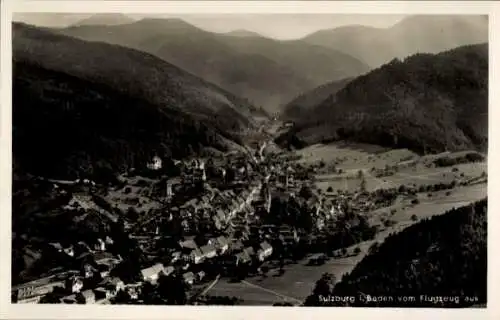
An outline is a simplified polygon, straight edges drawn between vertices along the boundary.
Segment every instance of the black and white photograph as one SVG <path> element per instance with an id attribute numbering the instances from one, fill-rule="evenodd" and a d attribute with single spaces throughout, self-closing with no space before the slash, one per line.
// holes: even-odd
<path id="1" fill-rule="evenodd" d="M 486 308 L 488 303 L 488 193 L 489 18 L 488 14 L 244 13 L 93 12 L 13 12 L 11 21 L 12 79 L 12 134 L 10 300 L 12 304 L 319 307 L 408 308 Z"/>

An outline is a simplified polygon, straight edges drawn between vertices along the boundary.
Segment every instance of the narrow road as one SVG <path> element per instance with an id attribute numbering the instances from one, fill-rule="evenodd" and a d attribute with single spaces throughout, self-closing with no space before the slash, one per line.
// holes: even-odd
<path id="1" fill-rule="evenodd" d="M 303 302 L 299 299 L 282 294 L 277 292 L 260 286 L 249 282 L 245 280 L 244 280 L 241 282 L 249 286 L 259 289 L 277 296 L 285 300 L 285 301 L 290 300 L 294 301 L 296 303 L 293 305 L 301 305 L 302 303 Z"/>
<path id="2" fill-rule="evenodd" d="M 220 273 L 212 282 L 211 284 L 200 293 L 198 297 L 204 296 L 206 294 L 217 284 L 220 278 Z"/>

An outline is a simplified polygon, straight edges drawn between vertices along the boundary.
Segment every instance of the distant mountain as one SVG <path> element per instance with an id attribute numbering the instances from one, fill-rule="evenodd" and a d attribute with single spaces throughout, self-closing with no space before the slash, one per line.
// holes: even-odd
<path id="1" fill-rule="evenodd" d="M 115 172 L 124 168 L 136 165 L 143 165 L 155 154 L 179 158 L 200 151 L 205 147 L 213 147 L 219 150 L 226 150 L 228 146 L 240 140 L 241 133 L 255 125 L 250 114 L 253 107 L 223 90 L 153 56 L 139 51 L 102 43 L 92 43 L 52 33 L 27 25 L 13 23 L 13 148 L 16 167 L 23 171 L 61 178 L 74 177 L 82 173 L 96 174 L 102 170 Z"/>
<path id="2" fill-rule="evenodd" d="M 289 101 L 299 93 L 313 88 L 328 81 L 359 75 L 369 70 L 368 66 L 354 58 L 334 50 L 300 41 L 278 41 L 257 36 L 247 37 L 211 33 L 195 27 L 179 19 L 144 19 L 134 23 L 117 26 L 96 26 L 70 27 L 59 32 L 86 40 L 99 41 L 126 46 L 153 54 L 200 77 L 216 84 L 239 96 L 247 98 L 256 105 L 265 107 L 267 111 L 275 111 L 282 105 Z"/>
<path id="3" fill-rule="evenodd" d="M 447 16 L 437 15 L 422 15 L 408 17 L 390 28 L 382 29 L 363 26 L 345 26 L 330 30 L 321 30 L 306 37 L 302 40 L 312 44 L 324 46 L 338 50 L 355 57 L 373 67 L 377 67 L 395 58 L 402 58 L 417 53 L 436 53 L 460 46 L 488 42 L 488 16 L 481 16 L 451 15 Z"/>
<path id="4" fill-rule="evenodd" d="M 262 37 L 262 35 L 258 34 L 258 33 L 242 29 L 237 29 L 223 34 L 229 36 L 242 37 Z"/>
<path id="5" fill-rule="evenodd" d="M 307 298 L 305 306 L 346 306 L 369 307 L 415 307 L 448 308 L 469 307 L 475 304 L 484 304 L 487 300 L 487 198 L 467 206 L 451 210 L 442 215 L 427 219 L 387 238 L 382 244 L 372 247 L 369 252 L 350 274 L 344 276 L 334 288 L 324 279 L 318 281 L 313 294 Z M 376 297 L 395 297 L 392 301 L 385 299 L 378 301 L 365 301 L 358 299 L 352 302 L 324 303 L 319 296 L 357 297 L 361 294 Z M 412 297 L 417 298 L 412 301 L 398 301 L 397 297 Z M 454 298 L 439 299 L 443 295 Z"/>
<path id="6" fill-rule="evenodd" d="M 102 25 L 103 26 L 117 25 L 131 23 L 132 23 L 136 20 L 124 14 L 118 13 L 100 13 L 91 16 L 91 17 L 81 20 L 72 25 L 75 26 Z"/>
<path id="7" fill-rule="evenodd" d="M 297 120 L 294 129 L 279 138 L 278 142 L 286 144 L 291 141 L 298 146 L 321 142 L 345 139 L 393 147 L 409 148 L 418 152 L 435 152 L 449 150 L 478 149 L 483 151 L 487 148 L 488 132 L 488 44 L 461 47 L 437 54 L 416 54 L 401 61 L 397 59 L 349 82 L 345 87 L 312 109 L 309 116 Z"/>
<path id="8" fill-rule="evenodd" d="M 281 116 L 285 119 L 291 120 L 300 118 L 304 116 L 308 116 L 314 110 L 312 109 L 325 100 L 330 96 L 335 94 L 349 83 L 354 78 L 348 78 L 340 80 L 329 82 L 302 94 L 298 96 L 286 105 L 283 109 Z"/>

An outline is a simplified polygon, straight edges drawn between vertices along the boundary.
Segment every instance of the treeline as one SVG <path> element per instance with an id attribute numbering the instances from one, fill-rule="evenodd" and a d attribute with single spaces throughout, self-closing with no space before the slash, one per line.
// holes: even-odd
<path id="1" fill-rule="evenodd" d="M 451 210 L 444 214 L 424 220 L 397 234 L 392 234 L 379 246 L 375 244 L 368 255 L 358 264 L 350 274 L 344 276 L 337 285 L 330 275 L 325 275 L 318 281 L 313 293 L 307 299 L 305 305 L 314 306 L 403 307 L 466 307 L 476 304 L 485 304 L 487 299 L 487 198 L 467 206 Z M 337 301 L 325 300 L 326 296 L 337 297 Z M 414 297 L 414 300 L 398 301 L 403 297 Z"/>
<path id="2" fill-rule="evenodd" d="M 469 152 L 464 155 L 451 157 L 441 157 L 435 160 L 434 163 L 436 166 L 443 167 L 447 167 L 456 165 L 460 164 L 476 162 L 481 162 L 485 160 L 484 156 L 476 152 Z"/>

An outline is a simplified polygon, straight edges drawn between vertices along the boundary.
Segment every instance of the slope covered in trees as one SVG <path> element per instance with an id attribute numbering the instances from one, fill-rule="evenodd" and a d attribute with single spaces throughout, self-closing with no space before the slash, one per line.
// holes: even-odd
<path id="1" fill-rule="evenodd" d="M 340 90 L 346 86 L 354 78 L 341 79 L 343 80 L 333 81 L 329 82 L 314 89 L 301 94 L 284 106 L 281 116 L 285 119 L 296 119 L 300 118 L 304 116 L 311 116 L 308 114 L 314 110 L 311 110 L 330 96 L 336 94 Z"/>
<path id="2" fill-rule="evenodd" d="M 200 77 L 218 85 L 236 95 L 250 99 L 255 105 L 265 107 L 267 111 L 277 111 L 278 107 L 289 101 L 300 92 L 309 90 L 328 81 L 355 76 L 368 71 L 369 67 L 357 59 L 336 50 L 299 41 L 281 41 L 265 38 L 259 35 L 241 36 L 241 32 L 226 34 L 213 33 L 202 30 L 179 19 L 156 19 L 148 18 L 133 23 L 116 26 L 92 26 L 72 27 L 56 31 L 61 33 L 86 40 L 99 41 L 126 46 L 153 54 Z"/>
<path id="3" fill-rule="evenodd" d="M 186 72 L 152 55 L 135 50 L 105 43 L 89 42 L 57 34 L 31 26 L 23 24 L 13 23 L 13 59 L 17 61 L 34 63 L 50 70 L 59 71 L 86 80 L 111 87 L 118 91 L 147 101 L 160 107 L 166 107 L 175 108 L 191 114 L 197 118 L 211 123 L 223 130 L 239 133 L 242 129 L 252 125 L 251 113 L 256 111 L 255 107 L 218 87 Z"/>
<path id="4" fill-rule="evenodd" d="M 306 301 L 304 305 L 315 306 L 333 306 L 337 305 L 392 307 L 404 306 L 411 307 L 463 307 L 487 303 L 487 198 L 467 206 L 451 210 L 442 215 L 421 221 L 399 233 L 391 235 L 379 246 L 372 246 L 369 253 L 354 269 L 350 274 L 346 275 L 333 288 L 334 280 L 331 276 L 325 275 L 319 280 L 313 293 Z M 350 301 L 326 301 L 319 296 L 327 297 L 328 295 L 339 297 L 355 297 Z M 399 301 L 398 297 L 414 297 L 414 300 Z"/>
<path id="5" fill-rule="evenodd" d="M 355 79 L 336 94 L 331 96 L 314 108 L 310 117 L 300 119 L 294 129 L 278 139 L 280 143 L 287 143 L 293 140 L 298 145 L 343 139 L 376 144 L 391 147 L 406 148 L 420 152 L 438 152 L 448 150 L 476 149 L 483 151 L 487 148 L 488 114 L 488 44 L 461 47 L 437 54 L 416 54 L 401 61 L 397 59 L 383 66 Z"/>
<path id="6" fill-rule="evenodd" d="M 125 94 L 111 88 L 59 72 L 49 70 L 30 63 L 15 62 L 13 70 L 13 152 L 15 169 L 33 174 L 55 178 L 75 178 L 81 175 L 92 175 L 97 179 L 105 177 L 104 173 L 117 172 L 130 167 L 142 167 L 156 154 L 165 157 L 174 156 L 178 158 L 198 152 L 205 146 L 211 146 L 223 151 L 227 146 L 227 140 L 218 129 L 205 124 L 176 109 L 156 105 L 142 99 Z"/>

